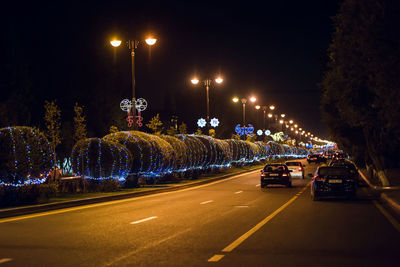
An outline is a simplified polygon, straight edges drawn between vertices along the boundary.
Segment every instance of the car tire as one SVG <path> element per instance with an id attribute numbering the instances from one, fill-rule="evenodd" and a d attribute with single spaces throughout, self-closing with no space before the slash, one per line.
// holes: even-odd
<path id="1" fill-rule="evenodd" d="M 302 177 L 302 179 L 305 179 L 305 176 L 303 172 Z"/>
<path id="2" fill-rule="evenodd" d="M 292 187 L 292 182 L 290 180 L 287 184 L 287 187 Z"/>

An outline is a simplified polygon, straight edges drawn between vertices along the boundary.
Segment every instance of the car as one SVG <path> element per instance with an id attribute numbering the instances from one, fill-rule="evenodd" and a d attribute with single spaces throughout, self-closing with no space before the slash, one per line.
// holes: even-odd
<path id="1" fill-rule="evenodd" d="M 265 165 L 263 169 L 261 171 L 261 188 L 265 188 L 267 186 L 271 184 L 280 184 L 288 186 L 286 187 L 291 187 L 292 185 L 292 181 L 291 172 L 285 164 L 282 164 L 277 163 L 273 164 L 269 164 Z"/>
<path id="2" fill-rule="evenodd" d="M 320 162 L 326 163 L 327 159 L 321 155 L 319 154 L 311 154 L 307 156 L 307 161 L 309 164 L 313 162 L 318 163 L 322 163 Z"/>
<path id="3" fill-rule="evenodd" d="M 291 176 L 293 177 L 298 176 L 296 177 L 301 177 L 303 180 L 305 177 L 305 172 L 304 167 L 300 161 L 286 161 L 285 164 L 288 168 L 290 170 L 292 170 Z"/>
<path id="4" fill-rule="evenodd" d="M 317 168 L 317 169 L 312 179 L 311 184 L 311 196 L 314 201 L 316 201 L 323 197 L 345 196 L 350 199 L 354 198 L 356 196 L 357 186 L 357 181 L 351 173 L 348 168 L 341 166 L 321 166 Z"/>
<path id="5" fill-rule="evenodd" d="M 347 168 L 354 179 L 355 179 L 358 185 L 360 182 L 358 171 L 356 166 L 355 165 L 355 164 L 348 160 L 342 159 L 338 159 L 340 160 L 332 160 L 329 164 L 329 166 L 336 166 L 343 167 Z"/>
<path id="6" fill-rule="evenodd" d="M 345 155 L 343 153 L 337 152 L 333 154 L 331 158 L 333 160 L 343 160 L 345 159 Z"/>

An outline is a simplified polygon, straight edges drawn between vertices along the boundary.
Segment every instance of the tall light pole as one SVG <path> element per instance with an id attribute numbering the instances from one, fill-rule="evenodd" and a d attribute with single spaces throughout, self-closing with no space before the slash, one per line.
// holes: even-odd
<path id="1" fill-rule="evenodd" d="M 241 98 L 242 108 L 243 124 L 243 126 L 245 126 L 246 120 L 246 111 L 245 113 L 246 104 L 248 100 L 245 98 Z M 254 96 L 249 98 L 250 102 L 254 103 L 256 100 L 256 98 Z M 235 97 L 231 100 L 236 103 L 239 101 L 239 98 Z"/>
<path id="2" fill-rule="evenodd" d="M 136 109 L 135 105 L 136 99 L 136 92 L 135 71 L 135 53 L 137 48 L 140 41 L 136 40 L 127 40 L 127 45 L 131 55 L 131 74 L 132 96 L 132 108 L 130 109 L 132 113 L 133 118 L 135 119 L 136 115 Z M 145 39 L 146 44 L 150 46 L 154 45 L 157 41 L 158 40 L 152 37 L 149 37 Z M 114 47 L 119 47 L 123 41 L 115 39 L 109 42 Z M 136 131 L 138 125 L 134 122 L 133 126 Z"/>

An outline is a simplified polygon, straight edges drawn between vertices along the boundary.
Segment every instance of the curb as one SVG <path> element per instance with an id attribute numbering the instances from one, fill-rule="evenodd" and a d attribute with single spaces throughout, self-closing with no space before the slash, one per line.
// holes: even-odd
<path id="1" fill-rule="evenodd" d="M 396 186 L 397 187 L 389 187 L 391 186 L 385 187 L 373 185 L 359 169 L 358 170 L 358 171 L 363 180 L 367 183 L 369 187 L 375 191 L 380 192 L 380 198 L 383 203 L 393 212 L 398 216 L 400 216 L 400 202 L 390 197 L 385 193 L 383 192 L 391 191 L 395 191 L 400 189 L 400 187 Z"/>
<path id="2" fill-rule="evenodd" d="M 156 189 L 152 189 L 147 191 L 133 192 L 129 193 L 123 193 L 115 195 L 100 197 L 88 198 L 76 200 L 59 202 L 57 203 L 43 204 L 28 206 L 4 209 L 0 209 L 0 219 L 3 218 L 13 217 L 23 215 L 54 210 L 79 206 L 116 200 L 131 198 L 142 196 L 149 195 L 166 192 L 175 191 L 191 187 L 193 187 L 221 180 L 239 175 L 244 173 L 251 172 L 258 170 L 259 168 L 242 171 L 232 174 L 227 174 L 220 176 L 197 182 L 187 184 L 179 185 L 174 185 L 163 188 Z"/>

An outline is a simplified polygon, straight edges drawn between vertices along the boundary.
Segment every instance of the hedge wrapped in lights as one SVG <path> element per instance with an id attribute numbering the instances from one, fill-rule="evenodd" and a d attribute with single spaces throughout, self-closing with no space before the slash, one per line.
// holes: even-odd
<path id="1" fill-rule="evenodd" d="M 209 168 L 227 166 L 230 162 L 232 157 L 231 156 L 230 149 L 228 143 L 222 140 L 216 139 L 209 136 L 203 135 L 192 135 L 201 141 L 204 144 L 205 148 L 204 154 L 205 158 L 205 163 L 202 167 Z"/>
<path id="2" fill-rule="evenodd" d="M 187 168 L 188 156 L 187 157 L 188 149 L 185 143 L 177 138 L 167 135 L 161 135 L 159 137 L 166 141 L 171 145 L 172 149 L 172 169 L 177 172 L 180 172 Z"/>
<path id="3" fill-rule="evenodd" d="M 129 173 L 132 160 L 132 155 L 126 148 L 120 144 L 98 138 L 89 138 L 87 139 L 83 139 L 77 142 L 73 148 L 72 155 L 71 154 L 73 171 L 79 175 L 83 175 L 87 179 L 99 180 L 112 179 L 117 180 L 121 182 L 125 180 Z"/>
<path id="4" fill-rule="evenodd" d="M 54 164 L 54 155 L 50 145 L 44 135 L 34 128 L 21 126 L 14 127 L 0 128 L 0 185 L 9 186 L 18 186 L 34 184 L 39 184 L 45 182 L 47 176 Z"/>
<path id="5" fill-rule="evenodd" d="M 206 163 L 207 156 L 206 151 L 206 147 L 205 145 L 200 139 L 193 135 L 181 134 L 177 134 L 179 135 L 175 135 L 175 137 L 184 142 L 187 147 L 187 160 L 186 169 L 198 169 L 203 167 Z"/>
<path id="6" fill-rule="evenodd" d="M 106 135 L 103 139 L 108 141 L 117 142 L 122 145 L 123 145 L 130 151 L 133 156 L 133 162 L 131 166 L 131 172 L 136 175 L 141 175 L 149 177 L 154 176 L 159 176 L 171 171 L 173 166 L 173 148 L 169 143 L 158 136 L 136 131 L 124 131 Z"/>

